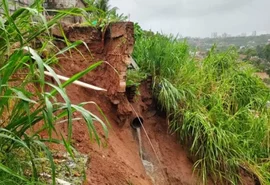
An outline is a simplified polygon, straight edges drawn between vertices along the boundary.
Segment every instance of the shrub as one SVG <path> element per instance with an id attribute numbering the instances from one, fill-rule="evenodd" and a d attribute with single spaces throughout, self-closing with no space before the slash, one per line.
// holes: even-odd
<path id="1" fill-rule="evenodd" d="M 71 14 L 80 14 L 83 10 L 76 8 L 58 12 L 55 16 L 48 20 L 43 16 L 44 10 L 42 6 L 42 1 L 36 0 L 31 7 L 23 7 L 10 14 L 7 0 L 2 0 L 2 5 L 4 12 L 0 20 L 0 100 L 1 127 L 0 130 L 0 183 L 9 184 L 32 184 L 37 183 L 39 176 L 36 166 L 35 158 L 37 157 L 36 151 L 40 150 L 44 152 L 50 162 L 50 167 L 52 171 L 53 184 L 55 184 L 55 166 L 50 149 L 43 143 L 47 142 L 64 144 L 68 152 L 72 155 L 72 148 L 70 142 L 72 134 L 72 124 L 73 118 L 72 114 L 76 111 L 80 112 L 88 127 L 89 137 L 94 138 L 100 145 L 100 139 L 93 123 L 95 121 L 99 122 L 102 126 L 105 132 L 108 132 L 105 123 L 95 115 L 83 108 L 84 103 L 77 105 L 72 105 L 66 93 L 65 87 L 88 72 L 96 68 L 101 62 L 92 65 L 88 68 L 70 78 L 67 82 L 61 83 L 50 66 L 51 62 L 56 62 L 58 56 L 82 43 L 81 41 L 70 43 L 64 48 L 60 50 L 55 47 L 49 29 L 59 22 L 65 16 Z M 67 118 L 68 130 L 68 138 L 65 137 L 55 129 L 55 125 L 64 118 Z M 52 73 L 57 84 L 52 84 L 45 80 L 44 71 L 46 70 Z M 56 48 L 56 52 L 42 58 L 41 55 L 50 47 Z M 38 134 L 43 131 L 47 131 L 49 135 L 49 139 L 41 139 Z M 34 126 L 42 121 L 45 124 L 37 130 L 33 129 Z M 23 152 L 29 161 L 22 161 L 18 160 Z M 32 47 L 37 40 L 41 41 L 41 47 Z M 56 98 L 57 93 L 63 98 L 64 102 L 59 102 Z M 61 137 L 62 141 L 52 138 L 53 133 Z M 45 90 L 45 86 L 50 86 L 52 90 L 48 92 Z M 31 168 L 30 173 L 25 173 L 25 169 Z"/>
<path id="2" fill-rule="evenodd" d="M 204 184 L 208 184 L 209 174 L 214 183 L 229 184 L 237 184 L 241 182 L 240 173 L 242 169 L 257 177 L 261 184 L 269 184 L 270 180 L 269 163 L 270 134 L 269 111 L 266 107 L 267 102 L 270 98 L 269 90 L 261 80 L 254 74 L 255 70 L 252 66 L 238 60 L 237 52 L 233 49 L 217 53 L 214 46 L 207 57 L 201 61 L 196 61 L 189 55 L 188 46 L 185 42 L 183 43 L 174 38 L 158 34 L 154 35 L 146 35 L 138 39 L 135 46 L 134 57 L 143 71 L 152 74 L 154 81 L 154 93 L 159 104 L 167 114 L 170 120 L 169 127 L 171 133 L 176 134 L 180 141 L 187 144 L 190 148 L 190 153 L 193 157 L 194 161 L 194 167 L 199 173 Z"/>

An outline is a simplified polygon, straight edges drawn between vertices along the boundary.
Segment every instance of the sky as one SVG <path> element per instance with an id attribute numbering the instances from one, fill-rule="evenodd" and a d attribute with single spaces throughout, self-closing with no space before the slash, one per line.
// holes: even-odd
<path id="1" fill-rule="evenodd" d="M 141 25 L 143 29 L 161 32 L 166 34 L 170 34 L 195 37 L 210 37 L 212 32 L 216 32 L 220 35 L 223 33 L 227 33 L 233 35 L 239 35 L 243 33 L 251 34 L 253 31 L 257 31 L 257 34 L 270 33 L 270 0 L 110 0 L 111 7 L 112 6 L 118 7 L 118 12 L 129 16 L 130 21 L 137 22 Z"/>

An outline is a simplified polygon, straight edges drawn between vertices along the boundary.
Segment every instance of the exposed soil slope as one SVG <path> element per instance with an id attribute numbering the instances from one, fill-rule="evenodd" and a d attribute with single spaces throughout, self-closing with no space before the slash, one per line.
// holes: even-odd
<path id="1" fill-rule="evenodd" d="M 104 112 L 110 123 L 109 136 L 105 146 L 99 146 L 94 142 L 89 140 L 86 125 L 81 121 L 74 122 L 73 138 L 74 146 L 81 152 L 90 156 L 90 161 L 88 165 L 86 185 L 100 185 L 104 184 L 119 185 L 127 184 L 142 185 L 158 184 L 163 185 L 167 184 L 178 185 L 192 185 L 196 184 L 196 178 L 192 172 L 192 163 L 188 158 L 184 148 L 178 143 L 174 137 L 169 134 L 165 117 L 156 110 L 156 106 L 152 98 L 150 86 L 151 82 L 145 81 L 140 88 L 141 95 L 131 104 L 144 120 L 144 127 L 151 141 L 152 147 L 143 130 L 141 128 L 142 138 L 143 159 L 147 161 L 150 168 L 147 174 L 139 154 L 139 148 L 137 135 L 135 130 L 129 126 L 134 117 L 134 113 L 127 99 L 123 82 L 127 68 L 128 59 L 133 47 L 133 23 L 118 23 L 108 28 L 106 34 L 90 28 L 66 28 L 67 37 L 72 41 L 77 40 L 83 40 L 91 50 L 91 54 L 84 46 L 79 47 L 81 54 L 76 51 L 72 51 L 70 55 L 63 56 L 60 60 L 59 66 L 55 66 L 56 72 L 65 76 L 70 76 L 84 69 L 95 61 L 104 60 L 111 65 L 103 64 L 93 72 L 91 72 L 81 79 L 82 81 L 108 89 L 108 92 L 98 92 L 73 85 L 68 87 L 67 91 L 73 103 L 86 102 L 92 101 L 99 105 Z M 89 104 L 84 107 L 103 118 L 99 112 L 94 104 Z M 98 131 L 104 139 L 105 136 L 100 126 L 96 124 Z M 64 125 L 59 128 L 66 132 L 66 126 Z M 111 67 L 112 66 L 119 72 L 117 73 Z"/>
<path id="2" fill-rule="evenodd" d="M 154 183 L 147 175 L 139 155 L 139 147 L 136 132 L 128 123 L 121 127 L 117 122 L 117 114 L 115 108 L 107 98 L 105 94 L 95 92 L 91 92 L 80 87 L 74 86 L 69 86 L 68 91 L 74 104 L 83 101 L 93 101 L 100 105 L 105 114 L 109 120 L 111 127 L 109 130 L 109 137 L 106 147 L 100 147 L 95 143 L 90 141 L 87 132 L 86 125 L 80 122 L 74 123 L 74 140 L 76 148 L 81 152 L 90 155 L 89 169 L 87 172 L 87 182 L 84 184 L 104 184 L 119 185 L 131 183 L 135 185 L 160 184 L 172 184 L 179 185 L 183 184 L 190 185 L 196 184 L 196 179 L 192 174 L 192 163 L 190 162 L 184 149 L 179 143 L 177 143 L 175 138 L 167 133 L 167 125 L 164 117 L 155 113 L 154 104 L 145 103 L 141 99 L 150 98 L 149 90 L 145 91 L 146 85 L 142 85 L 141 90 L 142 97 L 132 106 L 138 105 L 143 107 L 142 117 L 144 118 L 144 125 L 155 150 L 158 156 L 156 156 L 144 132 L 142 130 L 142 138 L 144 158 L 153 164 L 154 168 L 154 172 L 152 176 Z M 87 106 L 87 109 L 101 116 L 94 106 Z M 99 131 L 102 135 L 102 130 L 99 126 Z M 157 160 L 159 159 L 161 163 Z"/>

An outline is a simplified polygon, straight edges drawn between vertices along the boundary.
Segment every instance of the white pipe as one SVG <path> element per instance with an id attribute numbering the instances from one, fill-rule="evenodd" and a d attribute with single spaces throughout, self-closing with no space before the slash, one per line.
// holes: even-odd
<path id="1" fill-rule="evenodd" d="M 92 85 L 91 85 L 77 80 L 72 83 L 78 85 L 79 85 L 79 86 L 95 90 L 100 91 L 106 91 L 108 90 Z M 56 74 L 56 75 L 60 80 L 64 80 L 65 81 L 69 80 L 69 78 Z M 46 71 L 44 71 L 44 74 L 48 76 L 53 77 L 53 76 L 50 72 Z"/>

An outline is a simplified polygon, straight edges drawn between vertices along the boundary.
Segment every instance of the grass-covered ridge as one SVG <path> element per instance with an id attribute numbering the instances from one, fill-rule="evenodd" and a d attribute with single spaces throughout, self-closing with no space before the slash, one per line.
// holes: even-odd
<path id="1" fill-rule="evenodd" d="M 207 184 L 208 177 L 211 176 L 213 182 L 227 184 L 241 184 L 240 174 L 243 170 L 253 175 L 259 180 L 261 184 L 269 184 L 270 180 L 270 134 L 269 109 L 266 102 L 270 100 L 270 91 L 260 79 L 254 75 L 254 68 L 247 64 L 238 60 L 237 51 L 230 49 L 223 53 L 216 53 L 214 46 L 204 60 L 200 61 L 196 61 L 189 54 L 189 48 L 187 44 L 179 41 L 175 38 L 149 32 L 142 35 L 137 36 L 135 48 L 133 55 L 141 70 L 152 75 L 153 79 L 153 86 L 154 94 L 159 104 L 167 114 L 170 121 L 169 126 L 171 132 L 177 135 L 179 139 L 190 147 L 190 152 L 194 159 L 194 168 L 198 170 L 204 184 Z"/>

